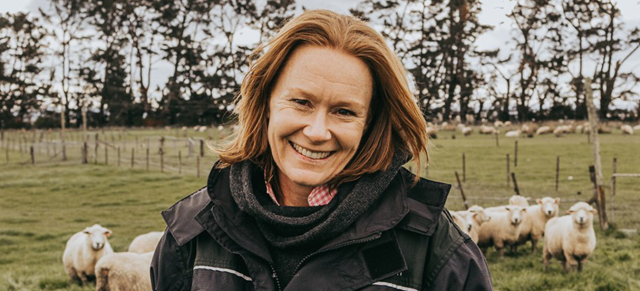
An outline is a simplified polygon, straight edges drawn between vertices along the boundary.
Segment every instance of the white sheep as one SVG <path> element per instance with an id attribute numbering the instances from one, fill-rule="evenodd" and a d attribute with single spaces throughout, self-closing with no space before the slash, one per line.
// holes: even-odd
<path id="1" fill-rule="evenodd" d="M 551 128 L 548 126 L 542 126 L 536 130 L 536 135 L 541 135 L 548 134 L 552 132 Z"/>
<path id="2" fill-rule="evenodd" d="M 86 228 L 82 231 L 74 234 L 67 242 L 62 259 L 65 270 L 70 277 L 72 281 L 77 282 L 83 285 L 87 285 L 89 280 L 93 279 L 96 276 L 94 272 L 96 263 L 103 256 L 114 253 L 108 241 L 108 237 L 112 234 L 111 230 L 97 224 Z"/>
<path id="3" fill-rule="evenodd" d="M 500 258 L 504 258 L 504 249 L 505 245 L 513 245 L 517 240 L 520 232 L 522 221 L 524 217 L 523 213 L 527 210 L 520 206 L 512 205 L 504 206 L 506 211 L 485 211 L 491 219 L 483 224 L 482 225 L 479 231 L 478 246 L 486 253 L 486 248 L 493 245 L 498 252 Z"/>
<path id="4" fill-rule="evenodd" d="M 634 129 L 629 125 L 623 125 L 622 127 L 621 125 L 622 134 L 625 135 L 633 135 L 634 131 Z"/>
<path id="5" fill-rule="evenodd" d="M 156 232 L 151 232 L 137 236 L 131 243 L 128 249 L 128 252 L 142 253 L 151 252 L 155 251 L 156 247 L 164 233 L 155 231 Z"/>
<path id="6" fill-rule="evenodd" d="M 519 130 L 514 130 L 506 132 L 505 137 L 511 137 L 516 138 L 520 137 L 521 131 Z"/>
<path id="7" fill-rule="evenodd" d="M 473 132 L 473 128 L 471 127 L 463 127 L 462 130 L 462 132 L 464 136 L 468 136 L 472 134 Z"/>
<path id="8" fill-rule="evenodd" d="M 490 220 L 490 217 L 485 213 L 484 208 L 479 206 L 475 205 L 471 207 L 466 211 L 459 211 L 458 213 L 463 216 L 468 223 L 470 223 L 470 227 L 468 233 L 472 240 L 477 243 L 478 239 L 480 226 L 485 222 Z"/>
<path id="9" fill-rule="evenodd" d="M 453 219 L 455 224 L 458 225 L 461 230 L 470 235 L 470 231 L 472 227 L 472 221 L 471 221 L 469 216 L 455 211 L 451 211 L 450 213 Z"/>
<path id="10" fill-rule="evenodd" d="M 559 211 L 559 198 L 544 197 L 544 198 L 536 200 L 537 204 L 527 207 L 518 239 L 513 250 L 517 252 L 517 246 L 524 244 L 528 241 L 531 241 L 532 247 L 531 254 L 535 253 L 537 244 L 544 234 L 545 227 L 547 222 L 558 215 Z"/>
<path id="11" fill-rule="evenodd" d="M 494 127 L 482 125 L 481 127 L 480 125 L 479 132 L 481 134 L 495 134 L 499 132 L 494 128 Z"/>
<path id="12" fill-rule="evenodd" d="M 520 195 L 513 195 L 509 200 L 509 205 L 516 205 L 520 206 L 525 207 L 529 206 L 528 199 Z"/>
<path id="13" fill-rule="evenodd" d="M 545 229 L 545 240 L 543 250 L 544 270 L 547 269 L 550 259 L 554 257 L 562 262 L 564 273 L 568 272 L 567 263 L 574 269 L 580 272 L 589 255 L 593 252 L 596 246 L 596 238 L 593 226 L 593 215 L 598 212 L 586 202 L 578 202 L 571 207 L 567 212 L 569 215 L 553 218 L 547 222 Z"/>
<path id="14" fill-rule="evenodd" d="M 494 125 L 496 128 L 499 127 L 503 127 L 504 125 L 504 123 L 500 121 L 496 121 L 495 120 Z"/>
<path id="15" fill-rule="evenodd" d="M 150 267 L 154 252 L 140 253 L 122 252 L 124 253 L 115 253 L 105 256 L 99 260 L 95 267 L 96 279 L 96 291 L 152 291 L 150 275 Z"/>

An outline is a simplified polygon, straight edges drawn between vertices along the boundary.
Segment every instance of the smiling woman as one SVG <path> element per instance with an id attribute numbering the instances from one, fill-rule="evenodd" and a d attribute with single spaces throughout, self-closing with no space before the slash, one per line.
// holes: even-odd
<path id="1" fill-rule="evenodd" d="M 484 258 L 470 238 L 456 227 L 444 206 L 450 186 L 420 178 L 402 167 L 409 160 L 421 163 L 420 157 L 428 158 L 426 124 L 408 86 L 404 68 L 376 31 L 357 19 L 327 11 L 317 10 L 306 12 L 290 21 L 269 43 L 254 52 L 254 60 L 243 82 L 237 105 L 239 129 L 237 136 L 224 148 L 217 149 L 220 159 L 210 173 L 207 186 L 183 199 L 162 213 L 168 227 L 155 252 L 151 271 L 154 290 L 486 290 L 491 289 L 491 278 Z"/>

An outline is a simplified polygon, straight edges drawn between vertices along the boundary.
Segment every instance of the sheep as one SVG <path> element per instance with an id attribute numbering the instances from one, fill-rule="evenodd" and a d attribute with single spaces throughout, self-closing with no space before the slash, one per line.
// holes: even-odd
<path id="1" fill-rule="evenodd" d="M 124 252 L 122 253 L 115 253 L 105 256 L 99 260 L 95 267 L 96 279 L 96 291 L 151 291 L 152 289 L 149 269 L 152 262 L 153 252 L 139 253 Z"/>
<path id="2" fill-rule="evenodd" d="M 513 251 L 517 251 L 517 246 L 525 243 L 530 240 L 532 247 L 531 254 L 535 253 L 536 249 L 537 243 L 544 234 L 544 230 L 547 222 L 552 218 L 557 217 L 559 210 L 559 198 L 545 197 L 541 199 L 536 199 L 537 204 L 527 207 L 518 239 L 516 243 L 513 247 Z"/>
<path id="3" fill-rule="evenodd" d="M 521 132 L 520 130 L 512 130 L 514 131 L 510 131 L 506 132 L 505 137 L 511 137 L 518 138 L 520 136 Z"/>
<path id="4" fill-rule="evenodd" d="M 144 253 L 154 251 L 161 238 L 164 233 L 155 231 L 157 232 L 151 232 L 137 236 L 131 243 L 128 249 L 128 252 L 140 253 Z"/>
<path id="5" fill-rule="evenodd" d="M 464 136 L 468 136 L 472 134 L 473 132 L 473 128 L 471 127 L 463 127 L 461 130 Z"/>
<path id="6" fill-rule="evenodd" d="M 625 135 L 633 135 L 634 131 L 632 127 L 629 125 L 623 125 L 622 127 L 621 125 L 622 134 Z"/>
<path id="7" fill-rule="evenodd" d="M 583 265 L 586 261 L 588 256 L 593 252 L 596 246 L 596 238 L 593 226 L 593 215 L 598 212 L 586 202 L 578 202 L 571 207 L 567 212 L 569 215 L 553 218 L 547 222 L 545 229 L 545 240 L 543 250 L 543 269 L 546 271 L 551 258 L 556 258 L 562 262 L 564 272 L 568 273 L 567 263 L 574 269 L 581 273 Z"/>
<path id="8" fill-rule="evenodd" d="M 429 137 L 434 139 L 437 138 L 438 129 L 435 127 L 427 127 L 426 132 Z"/>
<path id="9" fill-rule="evenodd" d="M 555 130 L 554 128 L 553 134 L 558 137 L 562 136 L 562 135 L 567 133 L 571 133 L 575 131 L 573 127 L 570 125 L 560 125 L 562 126 L 558 126 Z"/>
<path id="10" fill-rule="evenodd" d="M 480 125 L 479 132 L 481 134 L 496 134 L 498 132 L 494 127 L 482 125 L 481 127 Z"/>
<path id="11" fill-rule="evenodd" d="M 101 257 L 113 253 L 113 251 L 107 239 L 112 233 L 112 231 L 97 224 L 86 228 L 82 231 L 74 234 L 67 242 L 62 259 L 66 273 L 70 276 L 71 280 L 82 285 L 87 285 L 89 281 L 95 278 L 94 272 L 96 263 Z"/>
<path id="12" fill-rule="evenodd" d="M 465 214 L 460 213 L 462 212 L 451 211 L 450 213 L 452 217 L 455 224 L 458 225 L 461 230 L 468 234 L 469 234 L 473 224 L 472 223 L 470 219 L 472 219 L 472 218 Z"/>
<path id="13" fill-rule="evenodd" d="M 525 207 L 529 206 L 528 199 L 520 195 L 513 195 L 509 200 L 509 205 L 516 205 L 520 206 Z"/>
<path id="14" fill-rule="evenodd" d="M 495 120 L 494 125 L 496 128 L 501 127 L 505 126 L 504 125 L 504 123 L 500 121 L 496 121 Z"/>
<path id="15" fill-rule="evenodd" d="M 478 246 L 486 253 L 486 248 L 493 245 L 498 252 L 501 259 L 504 257 L 504 249 L 505 245 L 511 245 L 517 241 L 520 231 L 522 222 L 526 209 L 520 206 L 510 205 L 504 207 L 506 211 L 485 211 L 491 218 L 480 227 L 478 241 Z"/>
<path id="16" fill-rule="evenodd" d="M 542 126 L 536 130 L 536 135 L 541 135 L 548 134 L 552 132 L 551 128 L 548 126 Z"/>
<path id="17" fill-rule="evenodd" d="M 640 125 L 637 125 L 632 128 L 636 131 L 640 131 Z"/>
<path id="18" fill-rule="evenodd" d="M 479 230 L 481 225 L 485 222 L 490 220 L 490 217 L 485 213 L 484 208 L 479 206 L 475 205 L 471 207 L 466 211 L 459 211 L 458 213 L 464 217 L 470 224 L 470 227 L 468 233 L 472 240 L 477 243 L 478 241 Z"/>

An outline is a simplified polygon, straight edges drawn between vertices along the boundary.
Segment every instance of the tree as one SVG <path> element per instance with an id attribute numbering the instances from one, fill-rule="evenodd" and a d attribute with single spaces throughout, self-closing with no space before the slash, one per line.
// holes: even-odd
<path id="1" fill-rule="evenodd" d="M 27 125 L 31 116 L 39 111 L 40 99 L 49 93 L 51 87 L 42 76 L 44 71 L 43 60 L 45 56 L 45 39 L 47 32 L 39 23 L 39 19 L 24 13 L 18 13 L 12 15 L 0 16 L 0 116 L 2 120 L 0 127 L 19 127 Z"/>

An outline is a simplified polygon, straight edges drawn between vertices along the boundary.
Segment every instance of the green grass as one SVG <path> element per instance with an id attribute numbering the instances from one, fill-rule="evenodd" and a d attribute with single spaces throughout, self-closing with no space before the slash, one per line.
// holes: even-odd
<path id="1" fill-rule="evenodd" d="M 128 165 L 116 166 L 112 161 L 108 167 L 101 163 L 81 165 L 76 157 L 64 163 L 56 159 L 32 165 L 24 162 L 29 156 L 16 151 L 9 151 L 10 163 L 5 163 L 4 148 L 0 160 L 0 290 L 94 290 L 93 286 L 83 288 L 71 284 L 63 269 L 61 259 L 65 244 L 71 235 L 87 226 L 98 223 L 111 229 L 114 233 L 110 241 L 115 251 L 125 251 L 132 239 L 139 234 L 163 229 L 165 225 L 159 213 L 182 197 L 204 185 L 206 181 L 206 172 L 215 157 L 209 155 L 202 163 L 203 175 L 197 179 L 192 171 L 182 175 L 176 173 L 160 173 L 157 168 L 148 172 L 138 166 L 131 170 Z M 562 214 L 575 201 L 589 199 L 593 193 L 587 168 L 594 158 L 585 135 L 571 135 L 561 138 L 549 136 L 519 139 L 518 167 L 513 166 L 514 140 L 501 137 L 497 148 L 493 137 L 474 135 L 465 138 L 458 134 L 456 139 L 451 138 L 452 132 L 441 132 L 438 139 L 431 140 L 429 179 L 455 184 L 454 170 L 462 175 L 462 152 L 466 155 L 466 180 L 463 187 L 470 203 L 486 206 L 504 204 L 514 190 L 506 184 L 506 153 L 511 155 L 511 170 L 516 173 L 522 195 L 537 198 L 546 196 L 559 197 L 565 201 L 561 205 Z M 640 178 L 623 178 L 618 181 L 614 207 L 615 215 L 612 229 L 606 232 L 599 231 L 595 222 L 598 244 L 581 274 L 562 274 L 560 262 L 553 260 L 547 273 L 542 272 L 541 243 L 535 255 L 528 255 L 529 246 L 521 247 L 519 252 L 499 260 L 495 252 L 490 250 L 487 258 L 497 290 L 640 290 L 640 235 L 626 234 L 619 229 L 640 229 L 640 214 L 636 210 L 640 205 Z M 606 192 L 609 196 L 609 179 L 612 169 L 612 158 L 618 157 L 618 173 L 640 173 L 640 136 L 622 136 L 617 130 L 612 135 L 600 135 Z M 458 189 L 453 187 L 446 206 L 453 210 L 462 210 L 463 206 Z M 164 130 L 146 131 L 129 130 L 124 140 L 135 140 L 135 135 L 154 136 L 168 132 Z M 562 158 L 559 191 L 555 191 L 555 165 L 557 154 Z M 117 131 L 104 134 L 118 138 Z M 503 200 L 490 200 L 485 197 L 503 197 Z M 41 160 L 47 154 L 40 154 Z"/>

